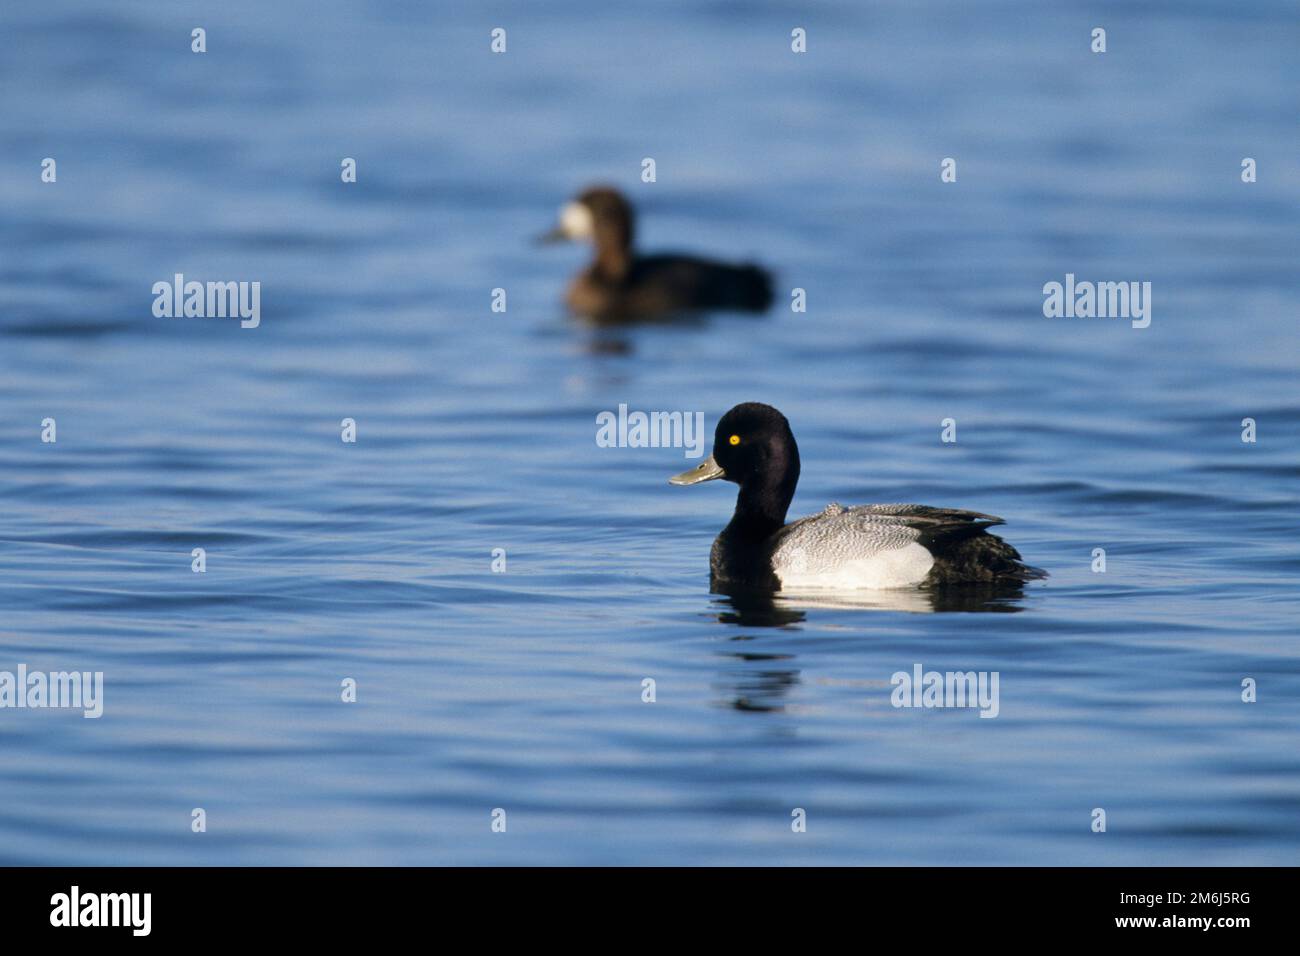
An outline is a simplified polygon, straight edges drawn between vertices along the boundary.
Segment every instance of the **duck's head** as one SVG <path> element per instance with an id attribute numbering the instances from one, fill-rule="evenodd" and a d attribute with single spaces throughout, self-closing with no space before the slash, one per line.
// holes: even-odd
<path id="1" fill-rule="evenodd" d="M 764 492 L 766 497 L 784 501 L 781 510 L 782 515 L 793 494 L 799 475 L 800 463 L 797 445 L 787 419 L 780 411 L 763 403 L 743 403 L 732 408 L 717 423 L 712 454 L 698 466 L 668 479 L 674 485 L 690 485 L 717 479 L 732 481 L 747 489 Z"/>
<path id="2" fill-rule="evenodd" d="M 601 186 L 588 189 L 561 208 L 557 225 L 541 237 L 542 242 L 576 241 L 592 241 L 597 247 L 625 251 L 631 248 L 634 236 L 634 213 L 630 204 L 623 195 L 613 188 Z"/>

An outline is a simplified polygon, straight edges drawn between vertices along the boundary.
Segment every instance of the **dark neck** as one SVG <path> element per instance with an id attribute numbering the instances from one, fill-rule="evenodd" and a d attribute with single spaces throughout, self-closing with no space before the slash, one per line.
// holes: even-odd
<path id="1" fill-rule="evenodd" d="M 742 485 L 738 494 L 735 512 L 725 532 L 738 538 L 753 541 L 763 541 L 783 526 L 799 478 L 799 461 L 795 451 L 793 461 L 786 463 L 783 474 L 778 477 L 749 479 Z"/>
<path id="2" fill-rule="evenodd" d="M 602 222 L 597 225 L 594 238 L 596 254 L 593 268 L 601 276 L 611 281 L 622 281 L 630 270 L 632 260 L 633 228 L 631 220 Z"/>

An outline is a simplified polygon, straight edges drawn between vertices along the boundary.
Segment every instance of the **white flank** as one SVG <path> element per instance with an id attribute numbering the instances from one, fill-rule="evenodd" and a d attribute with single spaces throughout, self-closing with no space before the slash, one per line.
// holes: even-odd
<path id="1" fill-rule="evenodd" d="M 841 590 L 906 588 L 920 585 L 934 564 L 934 558 L 930 551 L 918 543 L 912 543 L 899 548 L 878 553 L 869 557 L 846 560 L 830 566 L 809 567 L 813 562 L 799 560 L 800 555 L 792 555 L 775 569 L 783 589 L 828 589 Z"/>

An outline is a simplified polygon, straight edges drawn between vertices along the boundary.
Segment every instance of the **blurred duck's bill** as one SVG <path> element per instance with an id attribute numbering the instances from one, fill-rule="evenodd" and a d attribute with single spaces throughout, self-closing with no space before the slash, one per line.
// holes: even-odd
<path id="1" fill-rule="evenodd" d="M 724 471 L 711 455 L 698 466 L 669 478 L 670 483 L 676 485 L 691 485 L 725 477 Z"/>
<path id="2" fill-rule="evenodd" d="M 578 202 L 570 202 L 561 209 L 557 225 L 550 231 L 536 238 L 539 243 L 546 244 L 568 241 L 577 241 L 591 238 L 594 234 L 595 221 L 590 209 Z"/>

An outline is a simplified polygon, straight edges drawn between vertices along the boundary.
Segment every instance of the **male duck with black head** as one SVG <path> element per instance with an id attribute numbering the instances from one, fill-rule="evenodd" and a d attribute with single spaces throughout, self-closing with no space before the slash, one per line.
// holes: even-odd
<path id="1" fill-rule="evenodd" d="M 632 206 L 617 190 L 607 187 L 590 188 L 562 208 L 557 226 L 542 237 L 542 241 L 592 241 L 595 252 L 594 261 L 571 282 L 565 300 L 572 311 L 605 322 L 653 320 L 704 310 L 766 311 L 773 300 L 770 275 L 753 264 L 728 264 L 680 254 L 639 255 L 634 248 L 635 216 Z"/>
<path id="2" fill-rule="evenodd" d="M 689 485 L 722 478 L 740 485 L 734 516 L 713 543 L 710 563 L 715 592 L 739 587 L 765 590 L 933 588 L 952 585 L 1017 586 L 1046 574 L 1023 563 L 1015 548 L 986 529 L 1003 519 L 983 513 L 909 504 L 882 504 L 847 507 L 832 503 L 819 514 L 784 523 L 800 474 L 799 452 L 787 419 L 775 407 L 749 402 L 730 409 L 717 424 L 712 455 L 695 468 L 670 478 L 672 484 Z"/>

